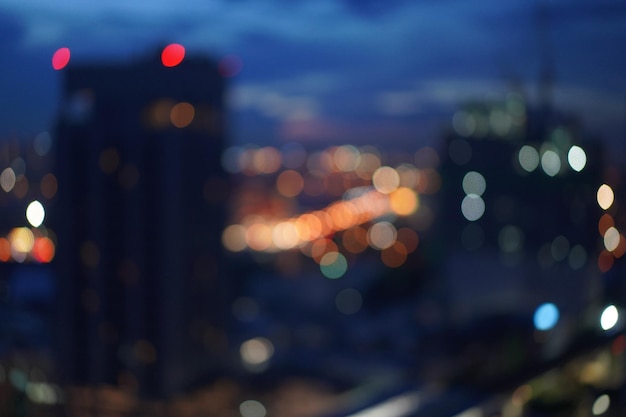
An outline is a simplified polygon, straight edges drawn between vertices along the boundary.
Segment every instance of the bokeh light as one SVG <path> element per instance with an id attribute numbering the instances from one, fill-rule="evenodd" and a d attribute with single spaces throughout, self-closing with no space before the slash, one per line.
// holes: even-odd
<path id="1" fill-rule="evenodd" d="M 518 160 L 521 166 L 525 171 L 530 172 L 534 171 L 538 167 L 539 163 L 539 155 L 537 151 L 534 147 L 528 145 L 524 145 L 519 151 L 518 156 Z"/>
<path id="2" fill-rule="evenodd" d="M 569 254 L 568 262 L 570 266 L 573 270 L 577 270 L 582 268 L 586 264 L 587 260 L 587 252 L 585 248 L 581 245 L 575 245 L 571 250 Z"/>
<path id="3" fill-rule="evenodd" d="M 11 258 L 11 245 L 8 239 L 1 237 L 0 238 L 0 262 L 8 262 Z"/>
<path id="4" fill-rule="evenodd" d="M 252 369 L 260 365 L 264 365 L 270 360 L 274 353 L 274 345 L 267 339 L 262 337 L 258 337 L 245 341 L 240 348 L 240 352 L 241 358 L 244 364 L 252 367 Z"/>
<path id="5" fill-rule="evenodd" d="M 604 210 L 606 210 L 610 208 L 614 201 L 614 193 L 612 188 L 608 184 L 603 184 L 598 188 L 597 195 L 597 202 L 600 207 Z"/>
<path id="6" fill-rule="evenodd" d="M 568 152 L 568 163 L 572 169 L 578 172 L 582 171 L 586 165 L 587 159 L 585 151 L 581 147 L 577 146 L 572 146 Z"/>
<path id="7" fill-rule="evenodd" d="M 42 195 L 48 199 L 52 199 L 56 195 L 58 188 L 58 184 L 55 174 L 49 173 L 42 177 L 40 184 L 40 190 Z"/>
<path id="8" fill-rule="evenodd" d="M 50 151 L 52 144 L 52 137 L 47 131 L 43 131 L 36 136 L 33 142 L 33 146 L 36 153 L 40 156 L 45 156 Z"/>
<path id="9" fill-rule="evenodd" d="M 406 187 L 401 187 L 393 191 L 389 196 L 389 202 L 391 210 L 396 214 L 402 216 L 407 216 L 416 212 L 419 206 L 419 200 L 417 194 L 413 190 Z"/>
<path id="10" fill-rule="evenodd" d="M 499 246 L 502 252 L 509 253 L 516 253 L 521 251 L 523 247 L 524 240 L 524 236 L 522 230 L 515 226 L 511 225 L 507 225 L 501 229 L 498 236 L 498 240 Z"/>
<path id="11" fill-rule="evenodd" d="M 478 196 L 482 196 L 485 191 L 486 187 L 486 183 L 485 179 L 482 174 L 474 171 L 469 171 L 464 177 L 462 181 L 462 188 L 466 194 L 474 194 Z"/>
<path id="12" fill-rule="evenodd" d="M 592 406 L 592 414 L 595 416 L 599 416 L 607 412 L 610 406 L 610 398 L 608 394 L 603 394 L 598 397 L 594 402 Z"/>
<path id="13" fill-rule="evenodd" d="M 557 323 L 559 319 L 559 311 L 555 304 L 551 303 L 545 303 L 538 307 L 535 311 L 533 321 L 536 329 L 543 331 L 549 330 L 553 328 Z"/>
<path id="14" fill-rule="evenodd" d="M 54 53 L 52 57 L 52 66 L 54 70 L 60 70 L 66 67 L 70 60 L 70 49 L 66 47 L 58 48 Z"/>
<path id="15" fill-rule="evenodd" d="M 240 225 L 229 225 L 224 231 L 222 235 L 222 242 L 225 248 L 233 252 L 239 252 L 244 250 L 247 248 L 246 237 L 246 230 L 244 226 Z"/>
<path id="16" fill-rule="evenodd" d="M 337 148 L 334 153 L 333 158 L 334 162 L 336 166 L 340 171 L 347 172 L 351 172 L 355 170 L 359 165 L 361 156 L 359 150 L 355 146 L 351 145 L 344 145 Z"/>
<path id="17" fill-rule="evenodd" d="M 381 251 L 381 259 L 384 265 L 391 268 L 395 268 L 399 267 L 404 264 L 407 258 L 408 252 L 406 248 L 402 242 L 396 241 L 390 247 L 386 248 Z"/>
<path id="18" fill-rule="evenodd" d="M 373 173 L 372 180 L 374 187 L 380 192 L 384 194 L 388 194 L 396 190 L 399 186 L 400 182 L 400 178 L 396 170 L 390 167 L 386 166 L 382 166 Z"/>
<path id="19" fill-rule="evenodd" d="M 36 200 L 31 202 L 28 206 L 26 210 L 26 217 L 29 223 L 34 227 L 39 227 L 43 223 L 45 216 L 45 210 L 43 206 L 39 201 Z"/>
<path id="20" fill-rule="evenodd" d="M 483 200 L 479 195 L 471 194 L 464 197 L 461 204 L 461 211 L 464 217 L 469 221 L 475 221 L 481 218 L 485 211 L 485 204 Z"/>
<path id="21" fill-rule="evenodd" d="M 603 310 L 601 314 L 600 321 L 601 328 L 605 331 L 611 330 L 614 326 L 615 327 L 619 319 L 619 313 L 615 305 L 609 305 Z"/>
<path id="22" fill-rule="evenodd" d="M 381 221 L 376 223 L 371 226 L 368 232 L 368 242 L 372 248 L 380 250 L 385 249 L 391 247 L 395 243 L 397 236 L 397 231 L 394 225 L 387 221 Z"/>
<path id="23" fill-rule="evenodd" d="M 0 175 L 0 188 L 6 192 L 10 192 L 15 186 L 17 177 L 14 170 L 10 167 L 4 169 Z"/>
<path id="24" fill-rule="evenodd" d="M 327 278 L 332 279 L 336 279 L 342 277 L 346 273 L 348 265 L 345 256 L 338 252 L 333 251 L 327 253 L 321 258 L 320 263 L 320 269 L 323 275 Z"/>
<path id="25" fill-rule="evenodd" d="M 261 251 L 268 249 L 272 243 L 272 229 L 267 225 L 263 223 L 255 223 L 248 227 L 246 231 L 246 242 L 249 247 L 254 250 Z"/>
<path id="26" fill-rule="evenodd" d="M 289 221 L 281 222 L 274 226 L 272 233 L 272 237 L 274 245 L 278 248 L 283 250 L 287 249 L 291 249 L 297 245 L 299 241 L 298 234 L 296 227 L 293 222 Z"/>
<path id="27" fill-rule="evenodd" d="M 452 124 L 455 131 L 461 136 L 467 137 L 473 134 L 475 130 L 476 126 L 476 122 L 473 116 L 468 112 L 460 110 L 456 112 L 453 116 L 453 122 Z"/>
<path id="28" fill-rule="evenodd" d="M 170 120 L 173 125 L 178 128 L 182 128 L 186 127 L 191 124 L 194 118 L 195 114 L 195 109 L 193 105 L 189 103 L 185 102 L 175 104 L 170 111 Z"/>
<path id="29" fill-rule="evenodd" d="M 615 224 L 613 217 L 609 214 L 608 213 L 604 213 L 600 218 L 599 222 L 598 223 L 598 230 L 601 236 L 604 236 L 606 232 L 609 228 L 614 226 Z"/>
<path id="30" fill-rule="evenodd" d="M 548 176 L 553 177 L 558 174 L 561 168 L 561 161 L 558 153 L 552 150 L 546 150 L 541 157 L 541 166 L 544 171 Z"/>
<path id="31" fill-rule="evenodd" d="M 343 233 L 342 238 L 342 244 L 345 249 L 349 252 L 355 254 L 363 252 L 368 247 L 367 236 L 367 232 L 364 228 L 359 226 L 355 226 L 355 227 L 348 229 Z"/>
<path id="32" fill-rule="evenodd" d="M 300 194 L 304 187 L 304 180 L 301 174 L 294 170 L 286 170 L 279 175 L 276 180 L 276 187 L 279 192 L 286 197 L 294 197 Z"/>
<path id="33" fill-rule="evenodd" d="M 373 174 L 381 165 L 380 157 L 372 152 L 361 153 L 360 162 L 355 171 L 358 176 L 363 179 L 367 180 L 371 179 Z"/>
<path id="34" fill-rule="evenodd" d="M 267 412 L 265 407 L 260 402 L 253 400 L 247 400 L 240 403 L 239 410 L 242 417 L 265 417 Z"/>
<path id="35" fill-rule="evenodd" d="M 612 252 L 617 248 L 620 242 L 620 234 L 618 230 L 614 227 L 609 227 L 605 233 L 603 239 L 604 245 L 607 251 Z"/>
<path id="36" fill-rule="evenodd" d="M 419 238 L 417 233 L 412 229 L 405 227 L 401 227 L 397 231 L 396 241 L 402 243 L 406 249 L 407 253 L 412 253 L 417 249 L 419 242 Z"/>
<path id="37" fill-rule="evenodd" d="M 185 48 L 179 44 L 174 43 L 168 45 L 164 48 L 162 52 L 161 57 L 162 64 L 166 67 L 174 67 L 180 64 L 183 60 L 185 56 Z"/>

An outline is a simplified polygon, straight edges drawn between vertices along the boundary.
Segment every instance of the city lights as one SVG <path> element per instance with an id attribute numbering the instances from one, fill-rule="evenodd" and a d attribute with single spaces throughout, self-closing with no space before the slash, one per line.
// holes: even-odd
<path id="1" fill-rule="evenodd" d="M 620 242 L 620 234 L 618 230 L 614 227 L 609 227 L 605 233 L 603 239 L 605 247 L 607 251 L 612 252 L 617 249 Z"/>
<path id="2" fill-rule="evenodd" d="M 265 417 L 267 412 L 264 406 L 260 402 L 253 400 L 246 400 L 241 403 L 239 407 L 240 413 L 242 417 Z"/>
<path id="3" fill-rule="evenodd" d="M 332 279 L 336 279 L 342 277 L 346 273 L 348 265 L 345 256 L 338 252 L 333 251 L 327 253 L 323 255 L 319 262 L 321 271 L 323 275 L 327 278 Z"/>
<path id="4" fill-rule="evenodd" d="M 54 70 L 60 70 L 66 67 L 70 60 L 70 49 L 66 47 L 62 47 L 55 51 L 52 57 L 52 66 Z"/>
<path id="5" fill-rule="evenodd" d="M 608 394 L 604 394 L 597 397 L 592 406 L 592 414 L 595 416 L 599 416 L 607 412 L 610 406 L 610 398 Z"/>
<path id="6" fill-rule="evenodd" d="M 614 201 L 614 193 L 612 188 L 608 184 L 603 184 L 598 188 L 597 195 L 597 202 L 600 207 L 604 210 L 608 210 L 612 205 Z"/>
<path id="7" fill-rule="evenodd" d="M 552 303 L 545 303 L 538 307 L 535 312 L 533 320 L 536 330 L 546 331 L 552 329 L 557 323 L 559 319 L 559 311 L 557 307 Z"/>
<path id="8" fill-rule="evenodd" d="M 600 321 L 601 328 L 605 331 L 610 330 L 615 327 L 617 323 L 619 318 L 619 314 L 617 309 L 614 305 L 610 305 L 605 308 L 601 314 Z"/>
<path id="9" fill-rule="evenodd" d="M 462 183 L 462 188 L 466 194 L 474 194 L 478 196 L 482 196 L 485 191 L 486 187 L 486 182 L 484 177 L 480 173 L 473 171 L 469 171 L 464 177 Z"/>
<path id="10" fill-rule="evenodd" d="M 546 150 L 541 157 L 541 166 L 544 171 L 548 176 L 553 177 L 558 174 L 561 168 L 561 161 L 558 153 L 552 150 Z"/>
<path id="11" fill-rule="evenodd" d="M 34 227 L 39 227 L 43 223 L 45 216 L 45 210 L 43 206 L 40 202 L 35 200 L 28 205 L 26 212 L 26 217 L 29 223 Z"/>
<path id="12" fill-rule="evenodd" d="M 41 308 L 59 293 L 60 331 L 68 359 L 33 368 L 18 355 L 16 364 L 0 363 L 0 380 L 29 407 L 89 411 L 124 415 L 161 409 L 177 413 L 255 417 L 304 415 L 399 416 L 438 408 L 437 401 L 448 401 L 448 378 L 489 387 L 499 380 L 515 382 L 492 401 L 450 405 L 464 416 L 501 415 L 520 416 L 550 404 L 560 386 L 552 370 L 566 365 L 570 384 L 585 384 L 577 414 L 606 415 L 621 407 L 606 380 L 626 377 L 612 366 L 623 362 L 626 345 L 620 313 L 624 305 L 622 283 L 626 253 L 623 166 L 609 162 L 613 149 L 593 141 L 582 122 L 612 118 L 563 114 L 555 106 L 587 89 L 555 87 L 549 115 L 541 106 L 544 94 L 498 93 L 500 87 L 476 80 L 457 90 L 454 80 L 428 78 L 386 83 L 397 92 L 373 91 L 370 98 L 391 97 L 369 121 L 371 103 L 328 103 L 329 97 L 344 97 L 351 81 L 309 63 L 320 57 L 292 58 L 308 68 L 302 77 L 287 67 L 289 59 L 266 56 L 266 49 L 251 53 L 242 51 L 216 59 L 189 56 L 183 44 L 171 43 L 136 65 L 75 65 L 77 53 L 65 47 L 53 52 L 52 67 L 64 81 L 55 131 L 38 129 L 31 138 L 0 149 L 0 214 L 7 213 L 0 236 L 0 289 L 15 309 Z M 11 342 L 45 337 L 45 326 L 29 325 L 29 315 L 17 310 Z M 88 374 L 92 388 L 53 385 L 57 367 L 77 380 Z M 432 127 L 453 100 L 468 96 L 441 131 Z M 244 57 L 247 72 L 263 67 L 264 73 L 228 81 L 242 71 Z M 209 393 L 182 392 L 211 378 Z M 426 390 L 427 404 L 413 391 L 415 383 Z M 429 390 L 431 375 L 444 389 Z M 274 79 L 265 73 L 275 67 L 281 71 Z M 597 351 L 576 351 L 604 343 Z M 49 49 L 43 63 L 49 75 Z M 537 381 L 552 373 L 550 384 Z M 234 120 L 233 137 L 225 131 Z"/>
<path id="13" fill-rule="evenodd" d="M 14 187 L 16 183 L 16 176 L 14 170 L 10 167 L 4 169 L 0 175 L 0 188 L 6 192 L 10 192 Z"/>
<path id="14" fill-rule="evenodd" d="M 179 44 L 174 43 L 168 45 L 164 48 L 162 52 L 161 57 L 162 64 L 166 67 L 174 67 L 180 64 L 183 60 L 185 56 L 185 47 Z"/>
<path id="15" fill-rule="evenodd" d="M 182 128 L 186 127 L 191 124 L 194 118 L 195 114 L 195 110 L 194 106 L 189 103 L 185 102 L 175 104 L 170 111 L 170 118 L 172 125 L 178 128 Z"/>
<path id="16" fill-rule="evenodd" d="M 518 159 L 521 166 L 525 171 L 530 172 L 534 171 L 538 167 L 539 163 L 539 155 L 535 148 L 528 145 L 524 145 L 519 151 L 518 155 Z"/>
<path id="17" fill-rule="evenodd" d="M 461 211 L 464 217 L 469 221 L 475 221 L 481 218 L 485 211 L 485 204 L 482 198 L 475 194 L 471 194 L 465 196 L 461 204 Z"/>
<path id="18" fill-rule="evenodd" d="M 587 159 L 586 154 L 582 148 L 578 146 L 572 146 L 568 153 L 568 161 L 572 169 L 578 172 L 582 171 L 586 165 Z"/>
<path id="19" fill-rule="evenodd" d="M 258 337 L 245 341 L 240 348 L 240 353 L 244 366 L 253 371 L 258 370 L 260 371 L 264 369 L 268 362 L 274 354 L 274 345 L 267 339 L 262 337 Z"/>
<path id="20" fill-rule="evenodd" d="M 374 173 L 372 178 L 372 182 L 375 188 L 380 192 L 384 194 L 389 194 L 398 188 L 400 184 L 400 178 L 396 170 L 388 166 L 384 166 L 377 169 Z"/>

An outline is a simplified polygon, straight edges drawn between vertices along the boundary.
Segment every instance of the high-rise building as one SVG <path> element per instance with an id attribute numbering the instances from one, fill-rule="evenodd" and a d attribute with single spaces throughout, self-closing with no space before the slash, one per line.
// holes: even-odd
<path id="1" fill-rule="evenodd" d="M 196 376 L 215 367 L 226 343 L 222 315 L 226 300 L 220 252 L 220 236 L 224 221 L 223 204 L 227 187 L 220 161 L 224 140 L 223 80 L 215 63 L 203 57 L 187 57 L 181 62 L 163 61 L 158 56 L 129 63 L 73 66 L 64 69 L 63 101 L 56 131 L 57 149 L 58 203 L 53 214 L 57 233 L 60 378 L 67 384 L 111 384 L 125 386 L 145 396 L 165 396 L 175 393 Z"/>
<path id="2" fill-rule="evenodd" d="M 442 266 L 446 279 L 453 321 L 461 321 L 494 314 L 529 314 L 541 303 L 554 301 L 564 315 L 576 316 L 601 294 L 597 264 L 598 220 L 601 214 L 596 202 L 596 194 L 602 178 L 603 158 L 601 146 L 597 142 L 589 141 L 574 119 L 555 113 L 535 112 L 525 104 L 521 96 L 510 94 L 505 100 L 491 103 L 473 103 L 458 111 L 453 118 L 454 131 L 446 138 L 442 170 L 442 209 L 440 214 L 442 238 L 447 256 Z"/>

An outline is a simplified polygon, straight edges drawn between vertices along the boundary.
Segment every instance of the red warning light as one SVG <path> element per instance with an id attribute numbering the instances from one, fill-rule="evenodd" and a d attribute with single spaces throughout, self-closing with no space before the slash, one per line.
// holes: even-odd
<path id="1" fill-rule="evenodd" d="M 180 64 L 184 58 L 185 54 L 185 49 L 182 45 L 178 44 L 170 44 L 164 48 L 161 57 L 162 62 L 164 66 L 168 67 L 172 67 L 176 66 Z"/>
<path id="2" fill-rule="evenodd" d="M 56 70 L 60 70 L 66 67 L 69 62 L 70 58 L 70 51 L 68 47 L 64 47 L 59 49 L 53 54 L 52 61 L 52 67 Z"/>

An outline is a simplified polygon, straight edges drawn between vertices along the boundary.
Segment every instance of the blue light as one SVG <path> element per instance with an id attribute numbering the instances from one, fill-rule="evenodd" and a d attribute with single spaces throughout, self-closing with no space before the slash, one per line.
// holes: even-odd
<path id="1" fill-rule="evenodd" d="M 536 329 L 544 331 L 553 328 L 557 323 L 559 319 L 559 310 L 554 304 L 550 303 L 545 303 L 538 307 L 534 315 L 534 324 Z"/>

